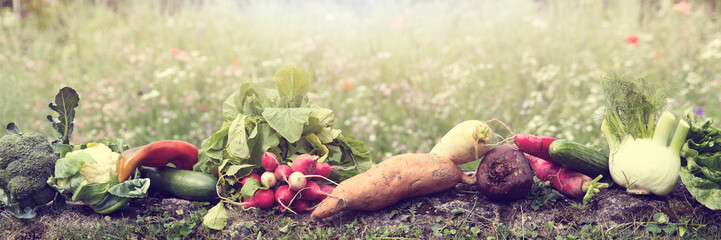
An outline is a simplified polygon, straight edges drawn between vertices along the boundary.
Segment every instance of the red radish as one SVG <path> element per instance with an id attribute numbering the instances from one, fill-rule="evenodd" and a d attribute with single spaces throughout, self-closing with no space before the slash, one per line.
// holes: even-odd
<path id="1" fill-rule="evenodd" d="M 293 199 L 296 193 L 295 191 L 290 190 L 288 185 L 283 185 L 277 188 L 275 192 L 275 201 L 279 203 L 281 206 L 281 211 L 284 211 L 285 208 L 289 206 Z"/>
<path id="2" fill-rule="evenodd" d="M 600 188 L 608 188 L 608 183 L 598 183 L 597 181 L 601 179 L 602 175 L 599 175 L 596 179 L 592 179 L 584 174 L 574 171 L 563 166 L 562 165 L 553 163 L 532 155 L 525 153 L 524 154 L 528 160 L 531 167 L 541 181 L 549 181 L 552 187 L 567 197 L 579 199 L 583 198 L 584 204 L 588 201 L 593 194 L 598 192 Z"/>
<path id="3" fill-rule="evenodd" d="M 253 178 L 259 181 L 260 183 L 261 178 L 259 177 L 261 176 L 255 173 L 252 173 L 247 176 L 246 176 L 241 180 L 241 184 L 244 185 L 245 185 L 246 180 L 252 177 Z"/>
<path id="4" fill-rule="evenodd" d="M 527 134 L 519 134 L 514 136 L 514 142 L 519 149 L 523 152 L 543 159 L 551 159 L 549 152 L 549 147 L 552 142 L 556 140 L 556 138 L 545 136 L 538 136 Z"/>
<path id="5" fill-rule="evenodd" d="M 305 188 L 301 189 L 300 194 L 301 192 L 301 199 L 307 200 L 310 201 L 316 201 L 320 198 L 323 197 L 328 194 L 324 192 L 323 192 L 318 184 L 312 181 L 308 181 L 306 184 Z"/>
<path id="6" fill-rule="evenodd" d="M 315 201 L 323 201 L 326 197 L 330 195 L 331 193 L 331 192 L 336 188 L 330 185 L 320 185 L 319 187 L 321 191 L 324 194 L 320 194 L 317 200 Z"/>
<path id="7" fill-rule="evenodd" d="M 256 207 L 257 208 L 266 209 L 271 208 L 274 204 L 274 194 L 273 190 L 269 189 L 260 189 L 255 192 L 252 198 L 246 199 L 243 203 L 243 209 Z"/>
<path id="8" fill-rule="evenodd" d="M 261 180 L 260 182 L 264 185 L 266 185 L 270 187 L 274 187 L 277 183 L 277 178 L 275 177 L 275 173 L 270 171 L 266 171 L 268 172 L 264 172 L 261 176 Z"/>
<path id="9" fill-rule="evenodd" d="M 278 159 L 276 155 L 271 152 L 266 152 L 262 157 L 262 165 L 265 170 L 270 171 L 274 171 L 279 165 Z"/>
<path id="10" fill-rule="evenodd" d="M 294 173 L 295 172 L 299 172 L 305 175 L 314 175 L 317 167 L 317 162 L 318 156 L 314 156 L 307 154 L 303 154 L 298 156 L 293 160 L 291 167 Z"/>
<path id="11" fill-rule="evenodd" d="M 295 212 L 300 213 L 308 212 L 312 210 L 311 205 L 308 201 L 302 200 L 298 200 L 294 201 L 291 207 Z"/>
<path id="12" fill-rule="evenodd" d="M 295 191 L 299 191 L 304 188 L 306 187 L 307 182 L 306 177 L 303 173 L 299 172 L 293 172 L 288 178 L 288 183 L 290 187 L 291 190 Z"/>
<path id="13" fill-rule="evenodd" d="M 286 165 L 279 165 L 274 171 L 276 179 L 279 181 L 283 181 L 287 182 L 288 180 L 289 175 L 293 172 L 290 166 Z"/>
<path id="14" fill-rule="evenodd" d="M 347 170 L 341 167 L 333 167 L 328 164 L 329 163 L 321 162 L 323 163 L 318 163 L 316 164 L 316 168 L 315 175 L 323 176 L 321 177 L 314 177 L 310 179 L 313 181 L 321 181 L 327 179 L 330 175 L 333 169 L 334 170 L 339 169 L 344 171 Z"/>
<path id="15" fill-rule="evenodd" d="M 319 175 L 324 177 L 327 178 L 330 176 L 332 169 L 332 168 L 328 163 L 322 162 L 323 163 L 318 163 L 316 164 L 316 168 L 315 175 Z M 313 181 L 320 181 L 323 179 L 319 177 L 314 177 L 310 179 Z"/>
<path id="16" fill-rule="evenodd" d="M 319 186 L 322 191 L 328 194 L 330 194 L 335 188 L 334 186 L 328 185 L 321 185 Z"/>

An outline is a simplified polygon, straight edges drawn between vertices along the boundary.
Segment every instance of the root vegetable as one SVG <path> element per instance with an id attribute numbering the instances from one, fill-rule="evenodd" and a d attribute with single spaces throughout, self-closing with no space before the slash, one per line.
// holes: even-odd
<path id="1" fill-rule="evenodd" d="M 306 183 L 307 183 L 306 177 L 303 173 L 299 172 L 294 172 L 289 176 L 288 181 L 289 186 L 291 190 L 295 191 L 299 191 L 304 188 L 306 187 Z"/>
<path id="2" fill-rule="evenodd" d="M 267 171 L 261 175 L 261 183 L 268 186 L 269 187 L 273 187 L 277 184 L 277 180 L 275 176 L 275 173 L 270 171 Z"/>
<path id="3" fill-rule="evenodd" d="M 267 152 L 262 156 L 262 160 L 261 158 L 263 168 L 268 171 L 273 171 L 277 168 L 279 164 L 277 156 L 271 152 Z"/>
<path id="4" fill-rule="evenodd" d="M 288 207 L 293 200 L 294 196 L 297 192 L 290 190 L 290 189 L 288 185 L 283 185 L 277 188 L 275 192 L 275 201 L 279 203 L 282 206 L 281 211 L 283 211 L 285 207 Z"/>
<path id="5" fill-rule="evenodd" d="M 307 154 L 301 154 L 294 159 L 291 165 L 293 172 L 299 172 L 305 175 L 314 175 L 317 167 L 317 162 L 318 156 L 314 156 Z"/>
<path id="6" fill-rule="evenodd" d="M 486 123 L 476 120 L 469 120 L 460 123 L 454 127 L 445 135 L 441 139 L 432 149 L 430 153 L 436 154 L 453 162 L 458 165 L 474 161 L 479 159 L 485 155 L 489 150 L 491 146 L 492 132 Z"/>
<path id="7" fill-rule="evenodd" d="M 403 154 L 385 160 L 365 172 L 350 178 L 342 182 L 332 191 L 331 196 L 320 202 L 311 215 L 315 219 L 323 218 L 344 210 L 364 210 L 368 211 L 377 210 L 393 204 L 405 198 L 420 196 L 447 190 L 453 187 L 459 182 L 473 184 L 473 179 L 465 174 L 454 163 L 435 154 Z"/>
<path id="8" fill-rule="evenodd" d="M 301 199 L 293 201 L 293 202 L 291 206 L 291 209 L 298 213 L 303 213 L 308 212 L 312 210 L 310 202 L 303 200 L 299 200 Z"/>
<path id="9" fill-rule="evenodd" d="M 483 158 L 476 172 L 476 184 L 480 192 L 485 196 L 492 199 L 507 200 L 519 199 L 529 192 L 533 183 L 533 173 L 529 165 L 528 160 L 524 157 L 523 153 L 516 148 L 510 145 L 501 145 L 490 150 Z"/>
<path id="10" fill-rule="evenodd" d="M 322 193 L 316 200 L 317 201 L 322 201 L 326 199 L 332 192 L 332 191 L 336 188 L 330 185 L 320 185 L 319 187 Z"/>
<path id="11" fill-rule="evenodd" d="M 352 177 L 340 183 L 327 198 L 317 205 L 310 217 L 317 219 L 324 218 L 344 210 L 364 210 L 368 211 L 377 210 L 393 204 L 403 199 L 430 194 L 450 189 L 460 182 L 473 185 L 475 179 L 464 174 L 462 170 L 455 165 L 474 161 L 485 155 L 490 147 L 492 138 L 492 131 L 483 121 L 470 120 L 458 124 L 443 137 L 430 153 L 415 153 L 398 155 L 385 160 L 365 172 Z"/>
<path id="12" fill-rule="evenodd" d="M 251 208 L 255 207 L 257 208 L 266 209 L 271 208 L 274 204 L 274 194 L 273 190 L 269 189 L 260 189 L 255 192 L 252 198 L 246 199 L 243 203 L 243 208 Z"/>
<path id="13" fill-rule="evenodd" d="M 318 175 L 323 177 L 323 178 L 319 177 L 314 177 L 310 179 L 313 181 L 320 181 L 324 180 L 324 178 L 328 178 L 333 170 L 339 169 L 340 170 L 345 170 L 344 168 L 340 167 L 334 167 L 329 165 L 328 163 L 322 162 L 323 163 L 318 163 L 316 164 L 316 168 L 315 175 Z"/>
<path id="14" fill-rule="evenodd" d="M 260 183 L 261 179 L 260 175 L 259 175 L 255 173 L 252 173 L 248 175 L 241 179 L 241 184 L 244 185 L 245 185 L 245 184 L 247 180 L 247 179 L 251 178 L 251 177 L 259 181 Z"/>
<path id="15" fill-rule="evenodd" d="M 599 188 L 606 188 L 610 185 L 606 183 L 597 183 L 603 177 L 600 174 L 595 180 L 581 173 L 569 169 L 559 164 L 556 164 L 526 153 L 525 156 L 536 175 L 541 181 L 549 181 L 551 186 L 567 197 L 571 198 L 580 199 L 582 198 L 585 205 L 595 193 L 599 192 Z"/>
<path id="16" fill-rule="evenodd" d="M 286 165 L 279 165 L 275 170 L 274 172 L 277 180 L 287 182 L 288 180 L 289 175 L 293 172 L 290 166 Z"/>
<path id="17" fill-rule="evenodd" d="M 327 194 L 328 196 L 328 193 L 323 192 L 318 184 L 314 182 L 310 181 L 306 183 L 306 187 L 300 190 L 302 200 L 315 201 L 324 199 Z"/>
<path id="18" fill-rule="evenodd" d="M 527 134 L 519 134 L 514 136 L 514 142 L 518 149 L 523 152 L 531 155 L 539 157 L 543 159 L 551 159 L 549 152 L 549 145 L 557 139 L 553 137 L 542 136 L 538 136 Z"/>

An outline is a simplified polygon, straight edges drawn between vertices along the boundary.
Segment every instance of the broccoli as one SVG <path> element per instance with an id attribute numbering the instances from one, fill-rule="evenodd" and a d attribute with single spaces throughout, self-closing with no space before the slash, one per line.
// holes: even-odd
<path id="1" fill-rule="evenodd" d="M 53 173 L 55 163 L 58 157 L 54 152 L 52 146 L 45 137 L 37 133 L 22 133 L 21 132 L 8 134 L 0 138 L 0 188 L 10 197 L 9 202 L 14 203 L 19 203 L 21 208 L 43 205 L 49 202 L 54 198 L 56 191 L 46 183 L 48 179 Z"/>

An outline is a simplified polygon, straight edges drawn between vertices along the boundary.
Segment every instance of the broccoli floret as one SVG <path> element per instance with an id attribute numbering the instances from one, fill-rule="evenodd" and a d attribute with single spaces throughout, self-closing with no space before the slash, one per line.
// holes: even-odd
<path id="1" fill-rule="evenodd" d="M 0 169 L 0 189 L 6 189 L 7 181 L 8 183 L 8 176 L 6 170 L 2 169 Z"/>
<path id="2" fill-rule="evenodd" d="M 53 199 L 56 191 L 47 185 L 47 179 L 53 174 L 55 163 L 59 157 L 54 152 L 52 146 L 45 137 L 36 133 L 22 133 L 20 134 L 9 134 L 0 138 L 0 187 L 11 197 L 9 201 L 21 203 L 21 207 L 31 207 L 45 204 Z"/>

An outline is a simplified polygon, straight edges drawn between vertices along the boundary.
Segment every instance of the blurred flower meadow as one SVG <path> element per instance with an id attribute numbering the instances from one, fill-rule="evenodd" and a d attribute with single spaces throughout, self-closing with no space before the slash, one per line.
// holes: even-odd
<path id="1" fill-rule="evenodd" d="M 668 109 L 677 114 L 696 113 L 719 119 L 721 115 L 721 19 L 713 1 L 535 1 L 529 0 L 479 1 L 178 1 L 169 6 L 156 1 L 53 1 L 52 5 L 21 16 L 6 8 L 0 15 L 0 123 L 16 122 L 23 131 L 38 131 L 51 136 L 52 129 L 45 116 L 52 113 L 47 106 L 61 87 L 69 86 L 77 90 L 81 98 L 72 142 L 76 144 L 107 138 L 124 138 L 133 146 L 164 139 L 180 139 L 198 145 L 222 125 L 222 102 L 244 82 L 261 87 L 274 87 L 273 72 L 290 63 L 312 72 L 311 104 L 333 109 L 337 115 L 336 126 L 348 134 L 366 142 L 376 162 L 398 153 L 429 151 L 436 141 L 454 124 L 467 119 L 500 120 L 491 124 L 500 141 L 514 133 L 529 133 L 567 138 L 602 148 L 606 145 L 599 130 L 603 108 L 599 81 L 606 72 L 623 72 L 658 83 L 673 91 Z"/>

